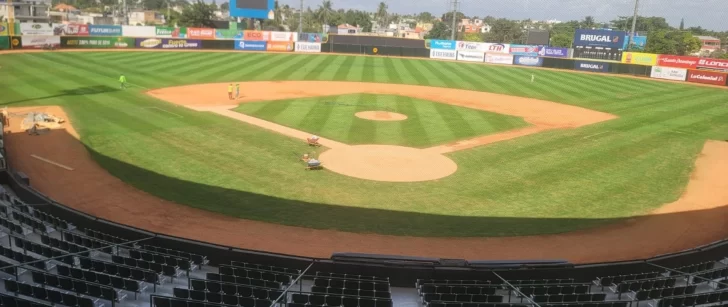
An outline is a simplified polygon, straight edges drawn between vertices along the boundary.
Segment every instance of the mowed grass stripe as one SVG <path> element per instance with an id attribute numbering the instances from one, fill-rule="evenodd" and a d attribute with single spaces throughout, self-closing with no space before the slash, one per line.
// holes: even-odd
<path id="1" fill-rule="evenodd" d="M 408 119 L 404 121 L 400 122 L 400 130 L 406 141 L 410 144 L 427 144 L 431 143 L 427 127 L 423 123 L 421 120 L 421 116 L 417 109 L 413 98 L 403 96 L 398 101 L 396 105 L 396 111 L 400 113 L 408 115 Z"/>
<path id="2" fill-rule="evenodd" d="M 353 65 L 356 58 L 352 56 L 343 56 L 345 59 L 343 63 L 339 66 L 334 75 L 334 80 L 341 81 L 348 81 L 347 76 Z"/>
<path id="3" fill-rule="evenodd" d="M 61 57 L 64 62 L 74 67 L 79 68 L 91 73 L 108 78 L 108 85 L 115 82 L 118 87 L 118 79 L 120 74 L 124 73 L 129 83 L 133 85 L 138 85 L 144 87 L 157 87 L 163 84 L 174 84 L 178 81 L 174 78 L 159 75 L 153 72 L 141 70 L 123 66 L 117 66 L 116 64 L 102 63 L 87 59 L 75 57 L 63 57 L 62 53 L 45 54 L 38 54 L 37 58 L 50 61 L 61 61 Z M 98 66 L 102 66 L 106 68 L 100 71 Z"/>
<path id="4" fill-rule="evenodd" d="M 374 58 L 370 56 L 365 56 L 367 57 L 360 57 L 364 59 L 362 65 L 361 74 L 359 80 L 365 82 L 374 82 L 375 80 L 375 69 Z M 356 78 L 351 78 L 351 77 L 348 79 L 357 80 Z"/>
<path id="5" fill-rule="evenodd" d="M 377 126 L 374 121 L 357 118 L 356 117 L 349 128 L 347 138 L 353 144 L 372 144 L 375 142 L 375 138 L 377 131 Z M 363 94 L 356 94 L 356 104 L 355 108 L 357 112 L 370 110 L 366 103 L 372 98 L 371 95 Z"/>
<path id="6" fill-rule="evenodd" d="M 179 75 L 186 76 L 192 75 L 199 78 L 205 80 L 216 74 L 210 71 L 214 70 L 223 69 L 228 66 L 222 64 L 225 63 L 234 63 L 242 57 L 240 55 L 234 53 L 222 54 L 218 57 L 212 58 L 201 58 L 195 63 L 194 63 L 173 71 Z M 243 61 L 247 60 L 247 57 L 243 59 Z M 251 56 L 256 54 L 252 54 Z"/>
<path id="7" fill-rule="evenodd" d="M 407 74 L 411 77 L 414 82 L 411 83 L 428 86 L 430 83 L 427 77 L 420 72 L 414 65 L 415 60 L 406 59 L 402 59 L 400 62 L 404 67 Z"/>
<path id="8" fill-rule="evenodd" d="M 321 135 L 328 135 L 333 136 L 335 140 L 340 141 L 345 143 L 348 142 L 345 135 L 349 132 L 355 120 L 359 119 L 351 113 L 358 103 L 358 95 L 342 95 L 344 96 L 322 97 L 315 102 L 320 107 L 328 108 L 327 112 L 328 116 L 325 123 L 319 131 Z"/>
<path id="9" fill-rule="evenodd" d="M 458 72 L 460 71 L 467 74 L 469 82 L 475 86 L 476 90 L 483 91 L 498 93 L 506 92 L 507 90 L 502 85 L 492 81 L 483 73 L 482 69 L 478 69 L 477 65 L 464 65 L 459 63 L 443 62 L 449 64 L 448 69 Z"/>
<path id="10" fill-rule="evenodd" d="M 314 55 L 296 55 L 297 59 L 286 67 L 284 66 L 270 78 L 273 80 L 295 80 L 294 74 L 297 72 L 302 70 L 305 71 L 309 69 L 306 65 L 315 60 Z"/>
<path id="11" fill-rule="evenodd" d="M 437 67 L 432 63 L 436 63 L 434 61 L 430 62 L 431 61 L 418 61 L 431 75 L 435 76 L 437 80 L 441 81 L 441 82 L 445 87 L 456 88 L 463 88 L 463 83 L 456 82 L 452 77 L 445 74 L 441 69 L 441 67 Z"/>
<path id="12" fill-rule="evenodd" d="M 171 58 L 167 59 L 163 62 L 160 62 L 156 64 L 150 64 L 147 68 L 158 72 L 158 73 L 176 76 L 172 69 L 187 67 L 191 64 L 199 62 L 199 56 L 193 53 L 189 53 L 184 56 Z"/>
<path id="13" fill-rule="evenodd" d="M 326 125 L 331 116 L 333 109 L 329 107 L 320 107 L 313 106 L 310 110 L 306 115 L 300 122 L 300 127 L 303 127 L 303 131 L 321 134 L 321 132 Z M 339 96 L 331 96 L 332 101 L 338 101 Z"/>
<path id="14" fill-rule="evenodd" d="M 339 67 L 334 63 L 340 63 L 345 59 L 341 56 L 333 55 L 331 56 L 322 57 L 318 56 L 313 56 L 309 62 L 304 67 L 304 71 L 297 71 L 296 75 L 300 74 L 303 76 L 299 79 L 306 80 L 329 80 L 333 79 L 333 75 L 336 71 L 335 67 Z"/>
<path id="15" fill-rule="evenodd" d="M 392 83 L 402 83 L 402 79 L 395 68 L 392 59 L 387 57 L 388 58 L 384 58 L 384 64 L 387 74 L 388 81 Z"/>
<path id="16" fill-rule="evenodd" d="M 483 86 L 481 83 L 476 81 L 479 77 L 474 76 L 471 71 L 467 70 L 454 70 L 451 65 L 454 63 L 442 61 L 433 61 L 432 66 L 445 76 L 443 77 L 457 84 L 459 88 L 469 90 L 482 90 Z"/>
<path id="17" fill-rule="evenodd" d="M 300 68 L 307 59 L 307 57 L 312 57 L 312 55 L 297 55 L 289 55 L 290 60 L 283 65 L 275 66 L 264 72 L 260 75 L 261 78 L 269 80 L 279 80 L 284 79 L 287 75 L 284 71 L 294 68 Z M 280 72 L 284 72 L 282 75 L 278 75 L 282 73 Z"/>
<path id="18" fill-rule="evenodd" d="M 225 66 L 223 70 L 217 70 L 217 71 L 213 78 L 216 80 L 224 80 L 246 81 L 250 80 L 245 77 L 246 73 L 247 75 L 248 68 L 251 64 L 262 59 L 264 59 L 264 55 L 260 54 L 254 54 L 244 58 L 244 59 L 239 61 L 237 60 L 230 64 Z"/>

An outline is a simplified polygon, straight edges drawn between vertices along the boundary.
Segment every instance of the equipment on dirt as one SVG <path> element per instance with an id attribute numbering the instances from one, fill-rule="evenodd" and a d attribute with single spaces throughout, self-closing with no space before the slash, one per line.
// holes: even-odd
<path id="1" fill-rule="evenodd" d="M 21 128 L 25 130 L 32 135 L 39 135 L 39 129 L 55 129 L 59 128 L 61 124 L 66 121 L 63 119 L 47 113 L 37 112 L 29 112 L 26 117 L 21 123 Z"/>
<path id="2" fill-rule="evenodd" d="M 307 142 L 309 146 L 311 146 L 318 147 L 322 145 L 317 141 L 319 141 L 319 137 L 315 135 L 312 136 L 308 138 L 307 137 Z"/>
<path id="3" fill-rule="evenodd" d="M 301 160 L 305 162 L 306 164 L 306 170 L 312 170 L 323 169 L 323 167 L 322 163 L 318 160 L 309 156 L 308 154 L 304 154 Z"/>

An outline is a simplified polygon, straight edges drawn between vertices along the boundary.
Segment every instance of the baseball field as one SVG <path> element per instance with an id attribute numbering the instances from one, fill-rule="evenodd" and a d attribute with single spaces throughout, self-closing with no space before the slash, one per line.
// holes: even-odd
<path id="1" fill-rule="evenodd" d="M 232 217 L 291 226 L 356 233 L 420 237 L 484 237 L 529 236 L 581 231 L 653 213 L 661 207 L 679 200 L 695 175 L 696 162 L 712 141 L 728 139 L 728 91 L 718 88 L 585 73 L 412 59 L 359 56 L 244 53 L 160 52 L 57 52 L 0 55 L 0 105 L 17 114 L 45 106 L 59 106 L 69 121 L 92 160 L 112 176 L 145 193 L 167 201 Z M 366 156 L 342 150 L 382 144 L 429 154 L 411 171 L 397 169 L 403 158 Z M 62 203 L 77 202 L 93 211 L 94 202 L 103 197 L 105 186 L 94 185 L 92 176 L 87 187 L 60 198 Z M 80 166 L 73 171 L 56 170 L 55 189 L 70 191 L 70 177 L 85 174 Z M 53 135 L 30 138 L 20 131 L 15 138 L 40 152 Z M 63 150 L 43 152 L 45 158 L 71 167 L 77 161 Z M 304 153 L 321 159 L 325 170 L 307 172 L 300 158 Z M 439 156 L 456 166 L 451 171 L 429 178 L 430 169 L 438 169 Z M 8 154 L 29 168 L 54 169 L 53 165 Z M 321 135 L 323 147 L 310 147 L 297 135 Z M 229 83 L 240 83 L 241 98 L 229 101 L 226 90 Z M 422 180 L 399 180 L 402 172 L 425 174 Z M 703 190 L 707 203 L 726 195 Z M 117 80 L 123 73 L 131 86 L 121 91 Z M 338 158 L 325 159 L 327 152 L 340 150 Z M 726 162 L 724 145 L 715 160 Z M 146 213 L 130 210 L 144 220 Z M 98 193 L 86 198 L 82 193 Z"/>

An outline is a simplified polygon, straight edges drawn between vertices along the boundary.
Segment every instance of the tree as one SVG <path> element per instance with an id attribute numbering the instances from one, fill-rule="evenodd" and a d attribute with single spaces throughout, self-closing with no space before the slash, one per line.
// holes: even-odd
<path id="1" fill-rule="evenodd" d="M 464 41 L 475 42 L 483 42 L 483 36 L 479 33 L 463 33 L 460 38 L 460 40 Z"/>
<path id="2" fill-rule="evenodd" d="M 650 17 L 638 16 L 635 30 L 639 32 L 649 31 L 670 30 L 674 29 L 669 25 L 664 17 Z M 619 16 L 618 19 L 611 21 L 611 26 L 614 28 L 625 31 L 631 31 L 633 16 Z"/>
<path id="3" fill-rule="evenodd" d="M 679 26 L 679 30 L 682 30 L 680 31 L 684 30 L 684 18 L 681 18 L 680 24 Z"/>
<path id="4" fill-rule="evenodd" d="M 214 27 L 213 20 L 214 13 L 210 5 L 205 3 L 201 0 L 197 0 L 194 4 L 184 9 L 179 19 L 179 23 L 181 26 L 192 27 L 207 27 L 212 28 Z"/>
<path id="5" fill-rule="evenodd" d="M 224 12 L 228 12 L 229 10 L 229 2 L 224 2 L 224 3 L 220 5 L 220 10 L 222 10 Z"/>
<path id="6" fill-rule="evenodd" d="M 688 32 L 680 31 L 672 31 L 668 33 L 668 39 L 672 39 L 675 43 L 676 55 L 689 55 L 699 51 L 702 45 L 701 41 Z"/>
<path id="7" fill-rule="evenodd" d="M 378 6 L 375 14 L 375 18 L 377 21 L 378 27 L 382 27 L 387 25 L 383 23 L 386 21 L 388 15 L 387 12 L 388 7 L 385 2 L 380 2 Z"/>
<path id="8" fill-rule="evenodd" d="M 710 58 L 723 59 L 728 59 L 728 52 L 724 51 L 726 50 L 720 50 L 720 49 L 713 52 L 709 55 Z"/>
<path id="9" fill-rule="evenodd" d="M 419 14 L 418 14 L 416 18 L 419 21 L 425 23 L 429 23 L 433 21 L 434 20 L 434 16 L 431 13 L 427 12 L 423 12 Z"/>
<path id="10" fill-rule="evenodd" d="M 448 12 L 444 14 L 443 14 L 441 20 L 442 18 L 442 22 L 443 22 L 450 26 L 452 25 L 452 12 Z M 461 20 L 466 18 L 466 16 L 461 12 L 457 12 L 456 18 L 456 22 L 460 22 Z"/>
<path id="11" fill-rule="evenodd" d="M 691 33 L 677 30 L 668 31 L 664 30 L 660 31 L 654 31 L 649 33 L 647 39 L 647 43 L 645 47 L 645 52 L 652 53 L 678 55 L 690 55 L 701 49 L 701 43 L 699 39 L 693 37 Z"/>
<path id="12" fill-rule="evenodd" d="M 210 4 L 213 10 L 217 10 L 218 8 L 217 2 L 216 0 L 212 0 L 212 3 Z"/>
<path id="13" fill-rule="evenodd" d="M 514 21 L 503 18 L 495 20 L 491 26 L 491 31 L 485 35 L 486 41 L 492 42 L 505 43 L 521 43 L 524 35 L 524 32 L 519 22 Z"/>
<path id="14" fill-rule="evenodd" d="M 563 34 L 564 33 L 560 33 L 551 36 L 550 43 L 551 46 L 554 47 L 570 48 L 572 47 L 573 39 L 573 35 Z"/>
<path id="15" fill-rule="evenodd" d="M 316 12 L 316 17 L 317 21 L 319 21 L 321 25 L 331 25 L 330 21 L 335 11 L 333 10 L 332 3 L 330 0 L 323 0 L 322 4 L 321 4 Z"/>
<path id="16" fill-rule="evenodd" d="M 443 22 L 435 22 L 432 29 L 427 33 L 424 38 L 427 39 L 438 39 L 445 40 L 450 39 L 451 33 L 451 31 L 448 26 Z"/>
<path id="17" fill-rule="evenodd" d="M 597 25 L 593 16 L 586 16 L 584 20 L 581 23 L 581 27 L 587 29 L 591 29 L 595 27 Z"/>

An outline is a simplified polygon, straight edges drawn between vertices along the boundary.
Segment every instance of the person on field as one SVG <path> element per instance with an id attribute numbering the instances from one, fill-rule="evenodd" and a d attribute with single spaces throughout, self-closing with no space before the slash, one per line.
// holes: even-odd
<path id="1" fill-rule="evenodd" d="M 533 73 L 531 76 L 531 83 L 533 83 L 535 79 L 535 75 Z"/>
<path id="2" fill-rule="evenodd" d="M 120 89 L 126 89 L 127 87 L 127 82 L 126 78 L 124 74 L 121 74 L 120 78 L 119 79 L 120 85 Z"/>
<path id="3" fill-rule="evenodd" d="M 236 83 L 235 87 L 236 91 L 235 99 L 236 97 L 236 99 L 239 98 L 240 94 L 240 87 L 239 83 Z"/>
<path id="4" fill-rule="evenodd" d="M 229 84 L 228 89 L 228 94 L 229 100 L 233 100 L 234 99 L 233 96 L 233 84 L 231 84 L 233 83 Z"/>

